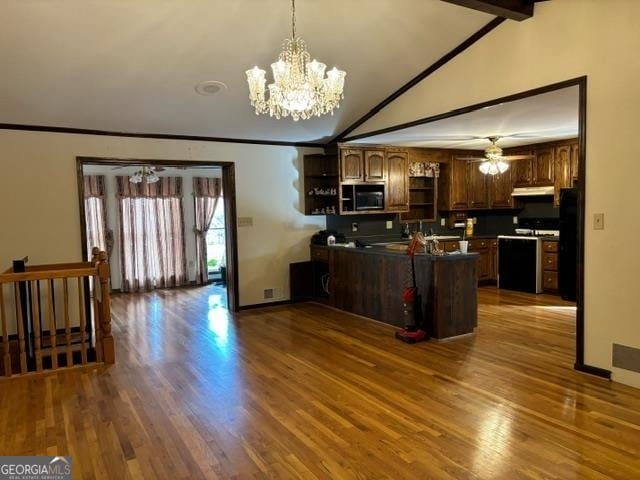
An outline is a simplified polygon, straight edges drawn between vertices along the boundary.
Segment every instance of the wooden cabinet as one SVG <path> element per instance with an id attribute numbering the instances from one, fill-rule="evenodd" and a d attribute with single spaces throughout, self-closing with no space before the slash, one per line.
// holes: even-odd
<path id="1" fill-rule="evenodd" d="M 579 150 L 579 144 L 577 142 L 570 144 L 570 168 L 572 184 L 577 184 L 578 180 L 578 172 Z"/>
<path id="2" fill-rule="evenodd" d="M 339 186 L 338 165 L 338 160 L 336 156 L 314 154 L 304 156 L 304 186 L 303 184 L 305 198 L 304 211 L 305 215 L 315 215 L 338 214 L 338 190 Z"/>
<path id="3" fill-rule="evenodd" d="M 549 293 L 558 293 L 558 257 L 559 245 L 558 241 L 552 240 L 553 241 L 543 240 L 542 245 L 543 255 L 542 262 L 543 276 L 542 280 L 543 286 L 543 291 Z"/>
<path id="4" fill-rule="evenodd" d="M 436 199 L 437 191 L 434 177 L 409 177 L 409 211 L 400 214 L 400 218 L 401 222 L 432 221 L 436 221 Z"/>
<path id="5" fill-rule="evenodd" d="M 478 282 L 483 282 L 490 279 L 490 240 L 486 239 L 473 239 L 469 240 L 468 251 L 471 252 L 479 253 L 478 266 L 477 265 Z"/>
<path id="6" fill-rule="evenodd" d="M 510 162 L 510 168 L 514 187 L 527 187 L 533 185 L 533 159 L 523 159 Z M 530 155 L 531 151 L 509 151 L 508 155 Z"/>
<path id="7" fill-rule="evenodd" d="M 340 151 L 340 177 L 342 182 L 364 181 L 364 151 L 355 149 L 346 149 Z"/>
<path id="8" fill-rule="evenodd" d="M 340 170 L 342 182 L 381 182 L 385 181 L 386 174 L 385 159 L 385 154 L 384 150 L 370 149 L 342 149 L 340 156 Z"/>
<path id="9" fill-rule="evenodd" d="M 384 166 L 386 163 L 386 171 L 383 171 L 383 175 L 386 179 L 385 198 L 385 211 L 390 212 L 400 212 L 409 210 L 409 187 L 408 164 L 408 156 L 407 152 L 391 152 L 386 152 Z"/>
<path id="10" fill-rule="evenodd" d="M 505 173 L 494 175 L 491 179 L 489 194 L 489 202 L 490 208 L 514 208 L 514 201 L 511 194 L 513 190 L 512 177 L 512 172 L 509 168 Z"/>
<path id="11" fill-rule="evenodd" d="M 535 157 L 532 161 L 533 169 L 533 185 L 538 186 L 548 186 L 554 184 L 554 164 L 555 150 L 552 146 L 547 148 L 536 149 L 535 153 Z"/>
<path id="12" fill-rule="evenodd" d="M 568 188 L 572 186 L 571 169 L 571 145 L 563 145 L 555 148 L 554 171 L 554 206 L 559 207 L 560 188 Z"/>
<path id="13" fill-rule="evenodd" d="M 467 166 L 467 161 L 458 159 L 452 156 L 447 163 L 442 164 L 440 168 L 440 176 L 438 182 L 438 189 L 439 193 L 438 204 L 438 209 L 447 211 L 466 210 L 469 208 L 467 183 L 468 179 Z"/>
<path id="14" fill-rule="evenodd" d="M 471 209 L 485 209 L 489 207 L 489 192 L 488 188 L 490 181 L 491 183 L 490 175 L 486 175 L 481 172 L 478 167 L 479 164 L 475 162 L 471 162 L 467 164 L 467 175 L 468 177 L 467 190 L 468 207 Z"/>
<path id="15" fill-rule="evenodd" d="M 385 158 L 385 152 L 382 150 L 364 150 L 364 182 L 382 182 L 386 179 Z M 407 169 L 405 165 L 405 178 Z"/>

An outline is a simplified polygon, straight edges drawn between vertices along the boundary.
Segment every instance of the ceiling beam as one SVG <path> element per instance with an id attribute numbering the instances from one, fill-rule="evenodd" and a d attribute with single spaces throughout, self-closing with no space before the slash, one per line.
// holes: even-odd
<path id="1" fill-rule="evenodd" d="M 525 20 L 533 16 L 535 0 L 441 0 L 446 2 L 469 8 L 505 18 L 520 21 Z"/>

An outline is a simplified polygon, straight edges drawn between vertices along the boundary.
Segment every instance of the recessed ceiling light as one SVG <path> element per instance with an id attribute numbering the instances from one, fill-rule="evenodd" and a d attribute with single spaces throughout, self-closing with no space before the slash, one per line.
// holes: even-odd
<path id="1" fill-rule="evenodd" d="M 195 90 L 199 95 L 209 96 L 214 95 L 222 90 L 227 90 L 227 86 L 223 82 L 210 80 L 212 81 L 205 81 L 200 83 L 195 86 Z"/>

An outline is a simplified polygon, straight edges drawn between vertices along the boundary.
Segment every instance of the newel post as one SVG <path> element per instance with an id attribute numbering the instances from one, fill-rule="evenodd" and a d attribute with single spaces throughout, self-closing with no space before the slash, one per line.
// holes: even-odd
<path id="1" fill-rule="evenodd" d="M 99 318 L 102 337 L 103 359 L 104 363 L 111 364 L 115 362 L 114 341 L 111 332 L 110 292 L 110 270 L 106 252 L 101 251 L 97 253 L 98 264 L 97 265 L 100 286 L 101 299 L 100 304 L 100 318 Z"/>

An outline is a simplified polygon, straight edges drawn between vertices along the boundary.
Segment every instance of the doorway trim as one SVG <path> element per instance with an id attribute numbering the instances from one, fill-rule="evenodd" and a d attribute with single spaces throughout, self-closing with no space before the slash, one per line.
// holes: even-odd
<path id="1" fill-rule="evenodd" d="M 160 165 L 166 167 L 220 167 L 222 171 L 223 198 L 225 214 L 226 255 L 227 261 L 227 301 L 228 311 L 239 312 L 239 294 L 238 275 L 237 220 L 235 177 L 235 163 L 231 162 L 176 160 L 144 159 L 77 156 L 76 163 L 81 233 L 82 258 L 87 258 L 85 209 L 84 208 L 84 191 L 83 168 L 86 165 L 124 166 L 131 165 Z"/>
<path id="2" fill-rule="evenodd" d="M 584 267 L 585 209 L 586 173 L 586 132 L 587 110 L 587 76 L 582 76 L 510 95 L 460 108 L 444 113 L 344 138 L 342 142 L 346 142 L 392 132 L 408 128 L 470 113 L 487 107 L 518 100 L 549 92 L 574 86 L 578 86 L 579 91 L 578 110 L 578 193 L 579 198 L 578 209 L 577 273 L 576 310 L 576 336 L 574 369 L 606 378 L 611 378 L 611 371 L 590 365 L 584 364 Z"/>

